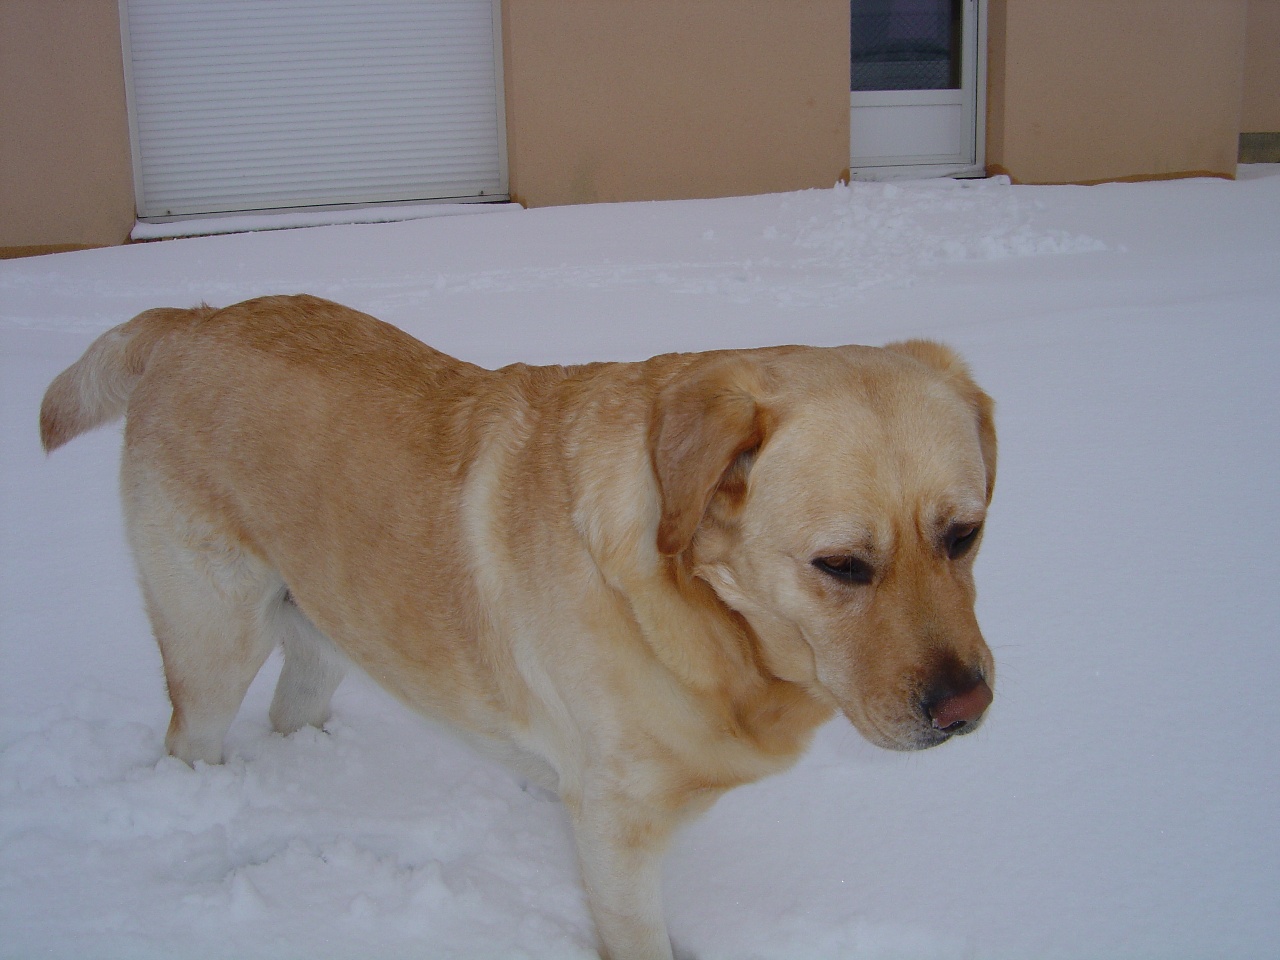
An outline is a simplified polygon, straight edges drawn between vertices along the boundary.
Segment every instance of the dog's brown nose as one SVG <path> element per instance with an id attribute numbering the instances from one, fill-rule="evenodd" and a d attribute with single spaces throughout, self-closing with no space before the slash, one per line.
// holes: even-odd
<path id="1" fill-rule="evenodd" d="M 931 700 L 926 704 L 926 710 L 935 728 L 950 733 L 959 732 L 980 719 L 993 700 L 992 690 L 984 679 L 978 677 L 977 682 L 958 692 L 952 691 Z"/>

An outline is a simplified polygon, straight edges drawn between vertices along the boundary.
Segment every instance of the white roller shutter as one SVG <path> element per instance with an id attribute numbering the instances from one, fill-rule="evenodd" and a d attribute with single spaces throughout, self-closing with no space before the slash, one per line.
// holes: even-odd
<path id="1" fill-rule="evenodd" d="M 498 0 L 121 0 L 139 216 L 154 217 L 359 203 L 444 199 L 505 198 L 507 191 L 504 124 L 501 88 Z"/>

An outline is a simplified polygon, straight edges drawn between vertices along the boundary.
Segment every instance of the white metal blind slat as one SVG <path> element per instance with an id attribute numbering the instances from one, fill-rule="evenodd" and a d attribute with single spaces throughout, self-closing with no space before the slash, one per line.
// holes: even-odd
<path id="1" fill-rule="evenodd" d="M 166 216 L 326 204 L 501 196 L 507 192 L 499 80 L 494 41 L 496 4 L 488 0 L 125 0 L 132 112 L 141 216 Z"/>

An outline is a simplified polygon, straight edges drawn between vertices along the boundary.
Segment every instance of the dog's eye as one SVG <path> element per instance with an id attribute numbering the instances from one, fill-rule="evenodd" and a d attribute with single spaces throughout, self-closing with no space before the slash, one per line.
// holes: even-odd
<path id="1" fill-rule="evenodd" d="M 974 545 L 982 529 L 982 523 L 977 524 L 964 524 L 951 527 L 944 536 L 944 547 L 949 558 L 954 560 L 963 557 Z"/>
<path id="2" fill-rule="evenodd" d="M 870 584 L 874 578 L 874 572 L 871 566 L 865 562 L 853 556 L 830 556 L 817 558 L 812 561 L 814 567 L 826 574 L 849 584 L 864 585 Z"/>

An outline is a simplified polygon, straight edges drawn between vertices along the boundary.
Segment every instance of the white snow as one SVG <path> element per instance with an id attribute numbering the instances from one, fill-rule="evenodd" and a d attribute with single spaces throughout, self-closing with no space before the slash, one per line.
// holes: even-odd
<path id="1" fill-rule="evenodd" d="M 328 730 L 273 736 L 265 720 L 275 660 L 254 687 L 229 738 L 230 762 L 192 770 L 161 755 L 167 711 L 159 665 L 133 581 L 114 490 L 119 429 L 88 435 L 46 460 L 35 433 L 42 390 L 101 331 L 147 308 L 307 290 L 395 322 L 441 349 L 484 364 L 642 358 L 657 352 L 792 342 L 827 344 L 931 335 L 959 347 L 1000 406 L 1001 474 L 979 569 L 981 623 L 1000 664 L 996 703 L 982 732 L 920 755 L 876 751 L 840 720 L 820 730 L 814 749 L 789 773 L 733 792 L 679 838 L 665 868 L 669 923 L 680 949 L 703 960 L 857 958 L 1265 958 L 1280 952 L 1280 174 L 1260 167 L 1241 180 L 1029 188 L 1000 182 L 868 184 L 745 199 L 592 206 L 179 240 L 0 263 L 0 958 L 586 958 L 592 942 L 563 812 L 357 676 L 343 682 Z"/>

